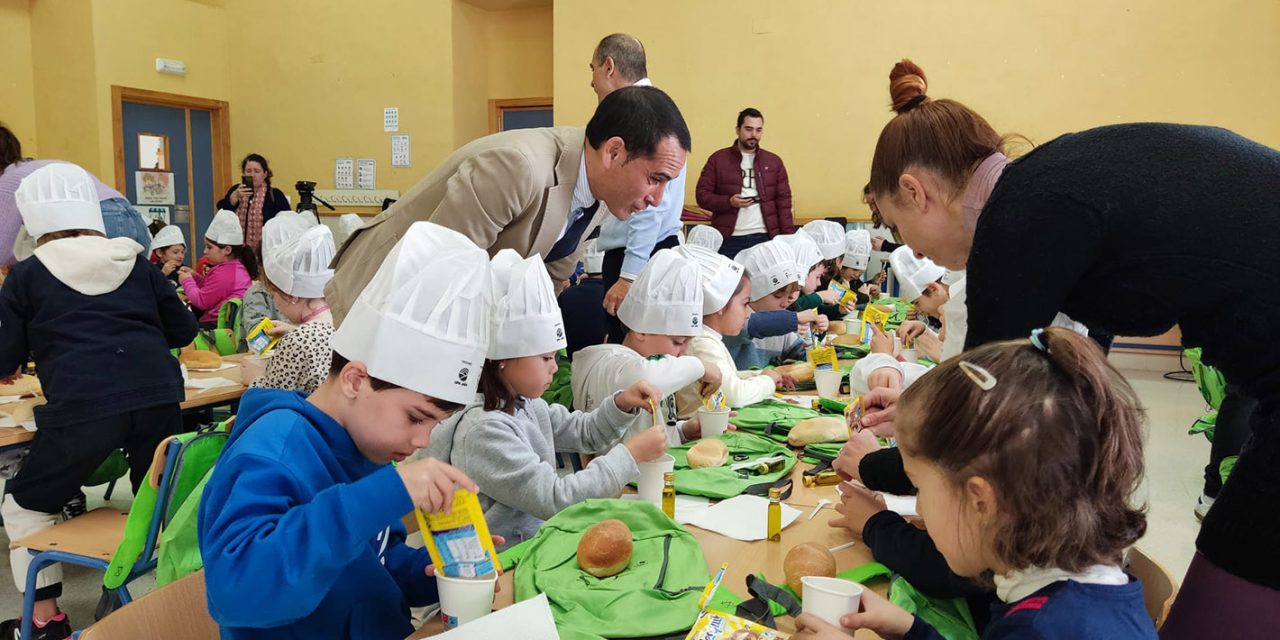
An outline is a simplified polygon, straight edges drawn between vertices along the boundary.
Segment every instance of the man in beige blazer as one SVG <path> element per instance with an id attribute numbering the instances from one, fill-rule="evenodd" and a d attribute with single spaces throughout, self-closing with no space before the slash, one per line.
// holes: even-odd
<path id="1" fill-rule="evenodd" d="M 492 255 L 508 247 L 525 257 L 542 255 L 557 289 L 573 273 L 583 242 L 605 215 L 601 201 L 614 216 L 622 220 L 661 201 L 666 183 L 678 175 L 691 147 L 689 131 L 676 105 L 665 93 L 652 87 L 634 87 L 613 92 L 601 102 L 586 128 L 554 128 L 514 130 L 480 138 L 458 149 L 439 167 L 346 241 L 334 260 L 335 275 L 324 290 L 336 323 L 340 322 L 396 242 L 414 222 L 428 221 L 457 230 Z"/>

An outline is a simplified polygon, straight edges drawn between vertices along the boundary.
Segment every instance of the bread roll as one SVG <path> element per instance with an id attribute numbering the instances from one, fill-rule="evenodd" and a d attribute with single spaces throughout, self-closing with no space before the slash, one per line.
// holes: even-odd
<path id="1" fill-rule="evenodd" d="M 23 374 L 19 378 L 8 384 L 0 384 L 0 396 L 18 396 L 22 397 L 43 396 L 42 388 L 38 378 L 32 375 Z"/>
<path id="2" fill-rule="evenodd" d="M 600 578 L 616 575 L 627 568 L 633 551 L 632 532 L 626 524 L 617 519 L 609 519 L 595 525 L 585 532 L 578 546 L 576 555 L 580 567 L 590 575 Z"/>
<path id="3" fill-rule="evenodd" d="M 792 427 L 788 434 L 788 443 L 793 446 L 800 447 L 814 443 L 837 442 L 848 441 L 848 428 L 846 420 L 842 417 L 820 416 L 801 421 Z"/>
<path id="4" fill-rule="evenodd" d="M 216 369 L 222 365 L 222 358 L 216 353 L 204 350 L 198 350 L 192 347 L 187 347 L 180 350 L 179 361 L 190 369 L 196 370 L 201 369 Z"/>
<path id="5" fill-rule="evenodd" d="M 814 377 L 814 366 L 806 362 L 792 364 L 776 367 L 776 371 L 783 374 L 790 375 L 796 382 L 800 383 L 812 381 Z"/>
<path id="6" fill-rule="evenodd" d="M 832 339 L 832 344 L 848 346 L 861 346 L 864 344 L 861 334 L 843 334 Z"/>
<path id="7" fill-rule="evenodd" d="M 803 577 L 812 576 L 835 577 L 836 571 L 836 561 L 834 555 L 827 549 L 813 543 L 802 543 L 792 548 L 787 554 L 784 560 L 784 572 L 786 579 L 786 584 L 803 599 L 803 585 L 801 581 Z"/>
<path id="8" fill-rule="evenodd" d="M 828 325 L 828 329 L 827 333 L 834 335 L 843 335 L 847 333 L 846 325 L 844 321 L 831 321 Z"/>
<path id="9" fill-rule="evenodd" d="M 699 468 L 716 467 L 722 466 L 728 461 L 729 455 L 727 445 L 721 440 L 717 438 L 708 438 L 700 441 L 689 449 L 687 453 L 687 460 L 690 467 L 695 469 Z"/>
<path id="10" fill-rule="evenodd" d="M 27 398 L 3 405 L 0 405 L 0 413 L 6 414 L 11 417 L 16 425 L 20 425 L 24 422 L 29 421 L 34 419 L 34 408 L 46 404 L 47 400 L 42 396 L 34 396 L 36 397 Z"/>

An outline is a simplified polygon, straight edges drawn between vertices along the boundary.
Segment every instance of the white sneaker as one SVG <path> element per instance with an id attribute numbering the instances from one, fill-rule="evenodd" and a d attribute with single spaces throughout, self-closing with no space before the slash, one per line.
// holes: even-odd
<path id="1" fill-rule="evenodd" d="M 1198 499 L 1194 510 L 1195 516 L 1198 522 L 1201 522 L 1214 503 L 1216 499 L 1203 494 Z"/>

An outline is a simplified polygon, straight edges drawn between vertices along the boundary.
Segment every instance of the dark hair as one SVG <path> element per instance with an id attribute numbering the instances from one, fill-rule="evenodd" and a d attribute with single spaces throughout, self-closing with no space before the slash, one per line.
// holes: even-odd
<path id="1" fill-rule="evenodd" d="M 274 174 L 271 169 L 266 158 L 259 154 L 255 153 L 250 153 L 244 157 L 241 163 L 242 174 L 246 169 L 247 163 L 251 161 L 258 163 L 262 168 L 266 175 L 265 184 L 270 185 Z"/>
<path id="2" fill-rule="evenodd" d="M 622 139 L 629 154 L 634 154 L 639 157 L 651 157 L 662 140 L 674 136 L 684 150 L 691 151 L 691 137 L 686 123 L 678 108 L 668 95 L 657 88 L 645 86 L 632 86 L 613 91 L 601 101 L 586 128 L 586 138 L 593 149 L 599 149 L 603 143 L 614 136 Z"/>
<path id="3" fill-rule="evenodd" d="M 1133 508 L 1129 503 L 1143 476 L 1143 408 L 1135 392 L 1092 340 L 1065 329 L 1049 328 L 1037 336 L 1043 351 L 1027 339 L 988 344 L 946 361 L 902 393 L 894 431 L 903 454 L 924 459 L 937 466 L 958 486 L 974 475 L 986 479 L 995 490 L 999 506 L 993 535 L 995 552 L 1013 568 L 1054 567 L 1076 572 L 1096 563 L 1120 564 L 1123 551 L 1140 538 L 1146 530 L 1145 507 Z M 995 379 L 995 386 L 985 391 L 970 374 L 980 378 L 983 370 Z"/>
<path id="4" fill-rule="evenodd" d="M 499 410 L 513 415 L 518 405 L 518 398 L 500 378 L 500 361 L 487 359 L 483 365 L 478 389 L 483 398 L 483 410 L 488 411 Z"/>
<path id="5" fill-rule="evenodd" d="M 95 237 L 106 237 L 104 233 L 95 230 L 83 229 L 67 229 L 43 234 L 37 238 L 34 238 L 37 247 L 45 244 L 48 242 L 61 239 L 90 236 Z"/>
<path id="6" fill-rule="evenodd" d="M 339 374 L 350 361 L 336 351 L 332 351 L 331 361 L 329 373 L 331 377 Z M 370 388 L 374 391 L 401 389 L 403 387 L 380 379 L 370 375 Z M 430 402 L 443 412 L 452 412 L 462 407 L 462 404 L 430 397 Z"/>
<path id="7" fill-rule="evenodd" d="M 898 114 L 884 126 L 877 142 L 872 161 L 869 191 L 878 196 L 891 196 L 897 194 L 899 178 L 909 166 L 918 166 L 936 172 L 958 190 L 963 190 L 976 167 L 987 157 L 996 152 L 1004 152 L 1005 141 L 984 118 L 961 103 L 947 99 L 936 100 L 926 97 L 927 83 L 923 69 L 905 58 L 894 66 L 889 76 L 893 110 Z"/>
<path id="8" fill-rule="evenodd" d="M 148 225 L 148 229 L 152 236 L 154 236 L 162 229 L 168 225 L 162 220 L 156 218 Z"/>
<path id="9" fill-rule="evenodd" d="M 206 241 L 220 248 L 231 248 L 230 256 L 235 259 L 240 261 L 252 279 L 258 279 L 259 275 L 259 266 L 256 254 L 250 245 L 226 245 L 215 242 L 206 238 Z"/>
<path id="10" fill-rule="evenodd" d="M 754 108 L 749 107 L 744 109 L 738 114 L 736 127 L 741 128 L 748 117 L 763 119 L 761 112 Z"/>
<path id="11" fill-rule="evenodd" d="M 648 76 L 645 50 L 643 45 L 636 37 L 623 33 L 614 33 L 603 38 L 598 44 L 593 55 L 593 63 L 602 65 L 606 58 L 613 58 L 616 69 L 623 79 L 633 83 Z"/>
<path id="12" fill-rule="evenodd" d="M 0 173 L 10 165 L 18 162 L 24 160 L 22 153 L 21 144 L 19 140 L 16 136 L 7 126 L 0 124 Z"/>

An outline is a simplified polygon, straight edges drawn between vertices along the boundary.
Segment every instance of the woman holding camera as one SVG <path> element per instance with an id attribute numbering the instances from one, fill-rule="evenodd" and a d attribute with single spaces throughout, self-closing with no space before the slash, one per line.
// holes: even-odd
<path id="1" fill-rule="evenodd" d="M 240 183 L 232 186 L 224 197 L 217 204 L 217 209 L 226 209 L 236 212 L 244 232 L 245 244 L 252 247 L 256 253 L 260 250 L 262 230 L 263 224 L 274 217 L 278 212 L 291 210 L 290 204 L 283 192 L 271 185 L 272 172 L 266 159 L 260 154 L 250 153 L 241 161 L 242 177 Z"/>

